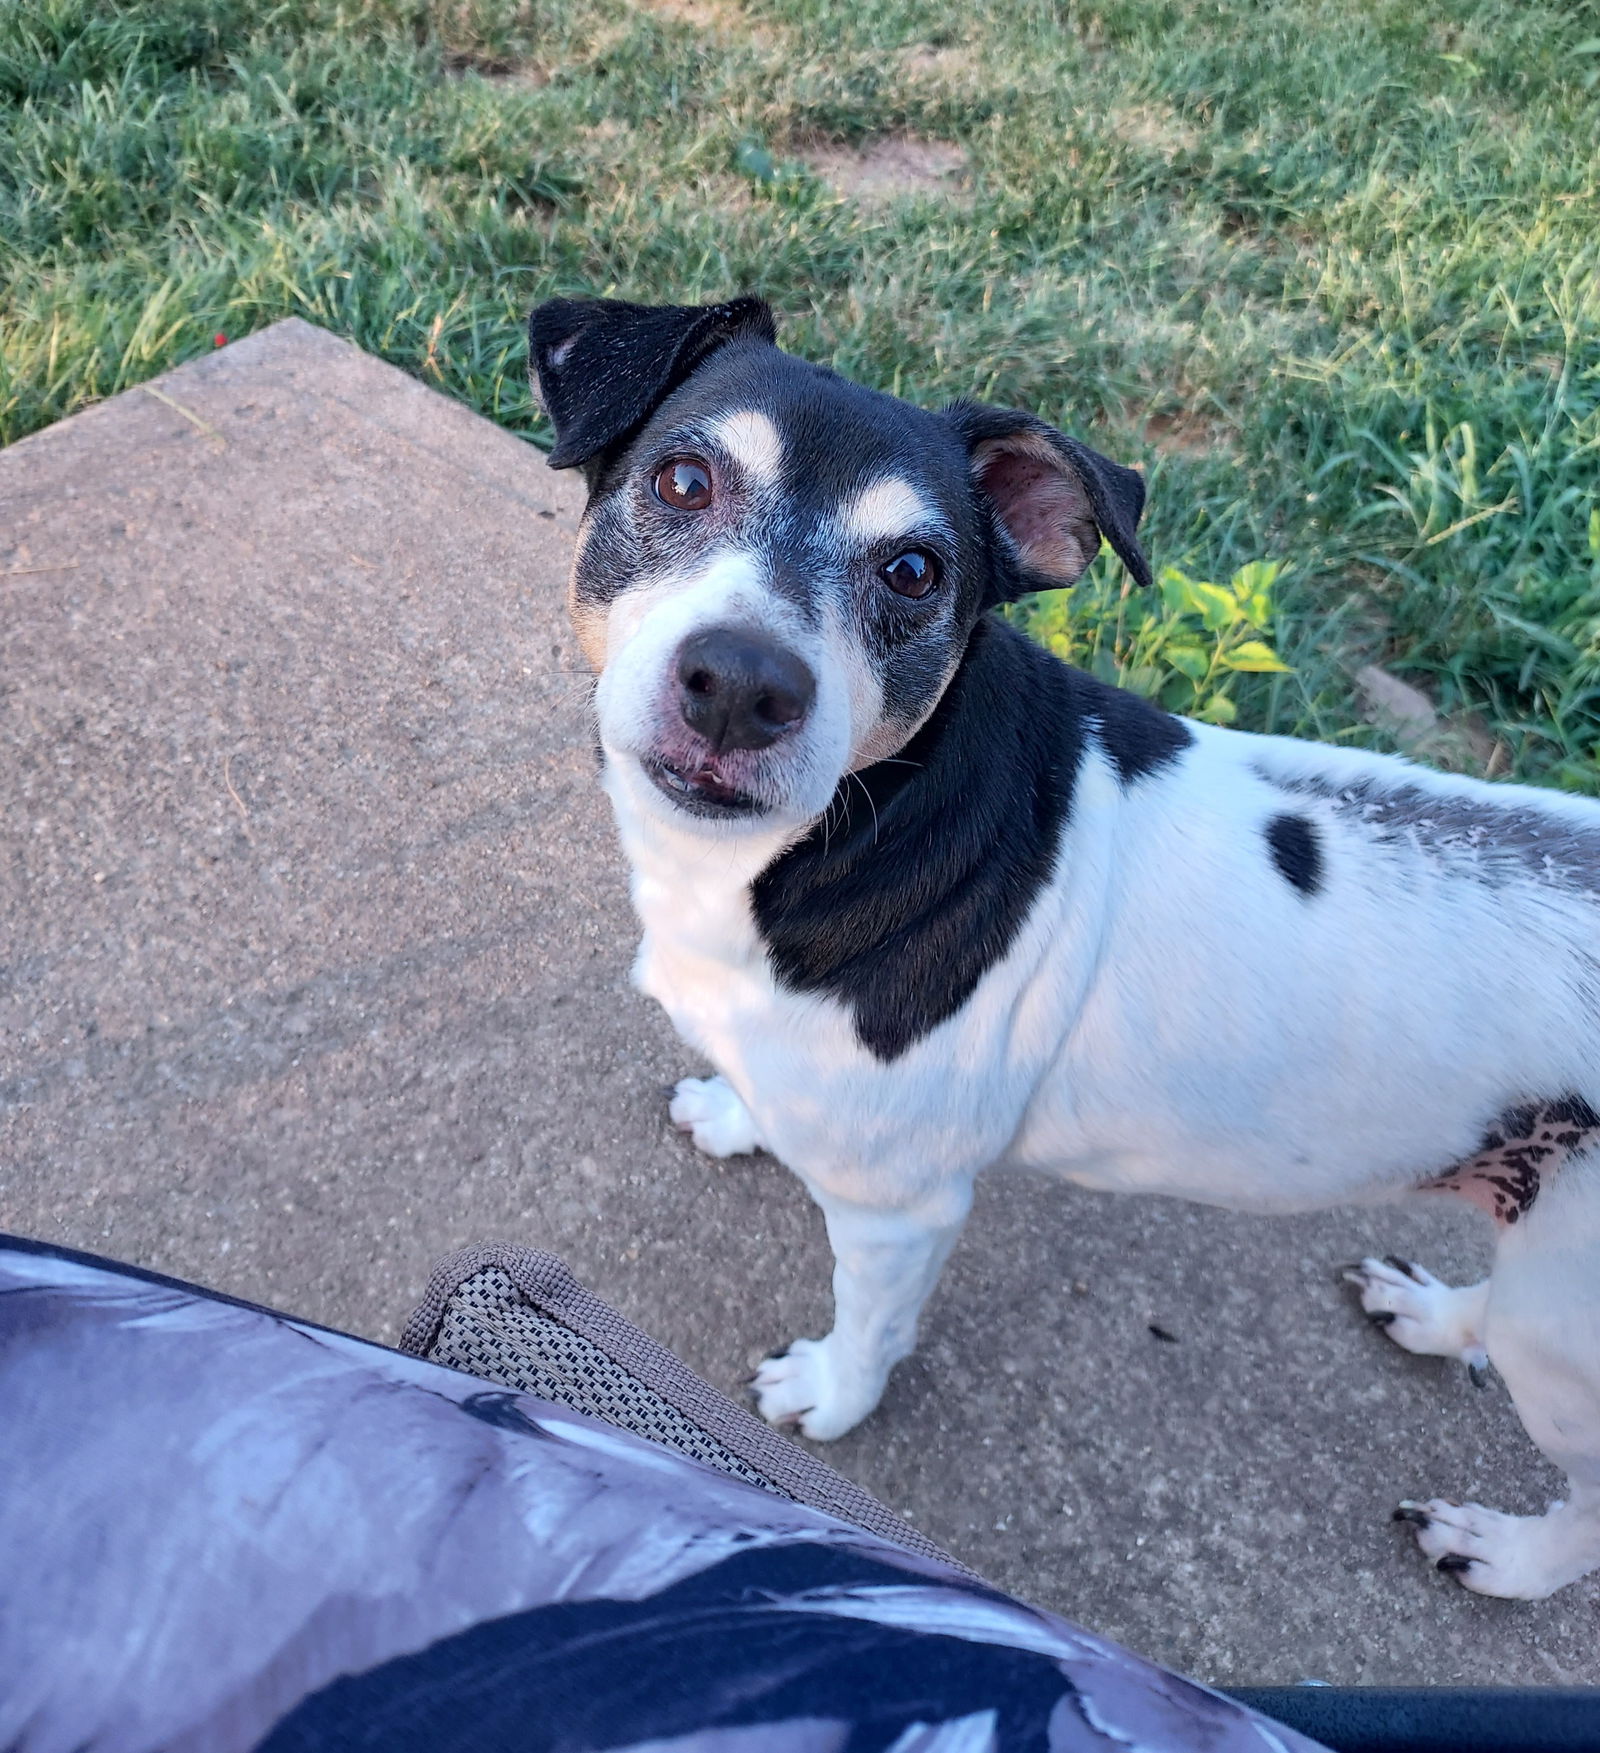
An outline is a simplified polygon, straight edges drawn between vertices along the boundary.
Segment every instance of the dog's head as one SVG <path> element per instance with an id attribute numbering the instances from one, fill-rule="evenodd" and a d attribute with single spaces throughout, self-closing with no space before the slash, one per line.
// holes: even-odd
<path id="1" fill-rule="evenodd" d="M 983 611 L 1025 592 L 1072 584 L 1107 540 L 1140 581 L 1149 576 L 1134 534 L 1144 498 L 1141 478 L 1025 413 L 960 402 L 936 414 L 860 386 L 778 349 L 770 310 L 746 297 L 719 306 L 677 307 L 553 300 L 530 317 L 531 370 L 556 431 L 552 466 L 581 468 L 590 487 L 569 599 L 577 635 L 600 676 L 596 702 L 606 757 L 649 809 L 710 832 L 802 826 L 818 818 L 846 773 L 894 755 L 935 708 Z"/>

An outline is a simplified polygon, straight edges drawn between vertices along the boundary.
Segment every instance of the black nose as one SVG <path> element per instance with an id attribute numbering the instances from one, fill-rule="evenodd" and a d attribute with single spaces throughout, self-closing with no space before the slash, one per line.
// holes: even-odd
<path id="1" fill-rule="evenodd" d="M 679 648 L 677 663 L 682 718 L 719 753 L 727 749 L 763 749 L 800 724 L 815 698 L 815 679 L 803 660 L 759 631 L 715 626 L 692 635 Z"/>

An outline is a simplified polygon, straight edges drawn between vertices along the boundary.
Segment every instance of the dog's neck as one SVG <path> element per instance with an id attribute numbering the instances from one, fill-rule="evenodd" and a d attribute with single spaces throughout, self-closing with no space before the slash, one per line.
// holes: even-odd
<path id="1" fill-rule="evenodd" d="M 1085 748 L 1098 747 L 1124 786 L 1176 756 L 1191 736 L 1180 720 L 1067 667 L 996 618 L 982 619 L 937 708 L 899 755 L 845 776 L 823 818 L 809 826 L 715 838 L 670 823 L 634 789 L 648 782 L 608 765 L 606 782 L 632 869 L 634 903 L 651 938 L 739 967 L 766 961 L 781 987 L 832 996 L 853 1011 L 858 1038 L 879 1059 L 892 1060 L 958 1010 L 982 978 L 1007 952 L 1040 892 L 1052 879 Z"/>
<path id="2" fill-rule="evenodd" d="M 1002 959 L 1055 866 L 1088 736 L 1097 738 L 1125 783 L 1175 755 L 1190 739 L 1181 721 L 1068 668 L 996 618 L 983 618 L 934 714 L 899 755 L 844 779 L 824 819 L 762 869 L 751 888 L 754 919 L 778 981 L 794 990 L 827 992 L 852 1008 L 860 1041 L 881 1059 L 893 1059 L 960 1008 L 986 971 Z"/>
<path id="3" fill-rule="evenodd" d="M 631 898 L 648 940 L 657 947 L 669 946 L 712 961 L 742 967 L 759 963 L 764 955 L 751 913 L 750 888 L 754 878 L 806 829 L 793 827 L 712 838 L 692 826 L 673 823 L 649 792 L 649 782 L 634 767 L 606 759 L 601 780 L 612 804 L 621 844 L 629 864 Z"/>

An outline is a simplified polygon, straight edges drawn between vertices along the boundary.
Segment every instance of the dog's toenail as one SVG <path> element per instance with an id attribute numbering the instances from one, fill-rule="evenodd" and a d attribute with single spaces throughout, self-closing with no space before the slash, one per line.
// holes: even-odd
<path id="1" fill-rule="evenodd" d="M 1385 1256 L 1386 1263 L 1409 1278 L 1416 1282 L 1422 1282 L 1420 1273 L 1415 1264 L 1400 1256 L 1392 1254 Z"/>
<path id="2" fill-rule="evenodd" d="M 1426 1528 L 1431 1525 L 1431 1518 L 1422 1510 L 1415 1505 L 1404 1504 L 1394 1510 L 1391 1518 L 1392 1522 L 1409 1524 L 1421 1528 Z"/>
<path id="3" fill-rule="evenodd" d="M 1447 1553 L 1437 1560 L 1435 1568 L 1444 1573 L 1459 1573 L 1468 1570 L 1474 1561 L 1471 1557 L 1457 1553 Z"/>
<path id="4" fill-rule="evenodd" d="M 1480 1390 L 1487 1389 L 1489 1382 L 1488 1366 L 1471 1363 L 1467 1366 L 1470 1381 L 1475 1388 Z"/>
<path id="5" fill-rule="evenodd" d="M 1375 1326 L 1386 1328 L 1392 1324 L 1396 1318 L 1396 1313 L 1389 1311 L 1367 1311 L 1367 1320 Z"/>

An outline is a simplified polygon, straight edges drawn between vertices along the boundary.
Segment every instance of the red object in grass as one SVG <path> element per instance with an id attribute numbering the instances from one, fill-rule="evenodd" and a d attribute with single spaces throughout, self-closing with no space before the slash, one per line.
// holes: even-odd
<path id="1" fill-rule="evenodd" d="M 226 344 L 226 336 L 221 332 L 214 334 L 214 347 L 221 347 Z"/>

